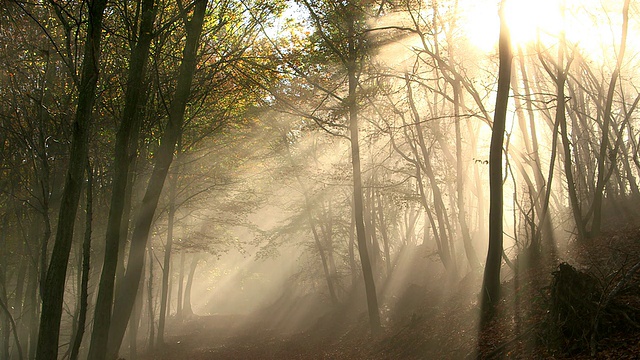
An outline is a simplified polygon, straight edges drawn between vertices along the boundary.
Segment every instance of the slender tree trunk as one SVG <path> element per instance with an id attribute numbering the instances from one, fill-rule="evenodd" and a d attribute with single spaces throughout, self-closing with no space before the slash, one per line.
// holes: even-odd
<path id="1" fill-rule="evenodd" d="M 182 319 L 183 313 L 183 295 L 184 275 L 185 255 L 185 251 L 182 249 L 180 257 L 180 266 L 178 280 L 177 300 L 177 304 L 176 315 L 177 319 Z"/>
<path id="2" fill-rule="evenodd" d="M 379 221 L 380 232 L 383 239 L 383 249 L 385 257 L 386 271 L 387 278 L 391 275 L 392 271 L 390 255 L 390 240 L 388 234 L 387 225 L 385 221 L 384 213 L 384 209 L 382 201 L 382 197 L 379 191 L 376 192 L 377 202 L 377 213 L 379 217 Z"/>
<path id="3" fill-rule="evenodd" d="M 454 98 L 454 107 L 456 142 L 456 188 L 457 198 L 458 220 L 462 234 L 464 250 L 470 267 L 474 271 L 480 270 L 481 266 L 477 254 L 473 246 L 469 228 L 466 218 L 465 191 L 465 186 L 466 172 L 463 167 L 462 150 L 462 135 L 460 121 L 460 110 L 462 90 L 459 80 L 454 80 L 453 84 Z"/>
<path id="4" fill-rule="evenodd" d="M 192 287 L 196 269 L 198 264 L 201 259 L 199 255 L 194 255 L 191 263 L 184 294 L 183 309 L 184 316 L 190 317 L 194 315 L 194 313 L 191 304 L 191 295 Z"/>
<path id="5" fill-rule="evenodd" d="M 10 353 L 10 337 L 13 332 L 17 340 L 17 329 L 12 315 L 8 307 L 8 299 L 6 286 L 7 282 L 7 266 L 8 262 L 7 239 L 7 219 L 8 215 L 3 216 L 2 228 L 0 231 L 0 245 L 2 245 L 0 249 L 0 327 L 1 331 L 0 342 L 0 355 L 4 358 L 9 359 Z"/>
<path id="6" fill-rule="evenodd" d="M 503 149 L 506 119 L 508 105 L 512 58 L 510 36 L 504 12 L 506 2 L 503 0 L 500 5 L 499 69 L 496 105 L 490 147 L 489 171 L 490 183 L 489 245 L 482 287 L 482 323 L 484 324 L 493 317 L 500 295 L 500 278 L 503 244 Z"/>
<path id="7" fill-rule="evenodd" d="M 132 310 L 132 314 L 128 325 L 129 333 L 128 331 L 129 344 L 130 348 L 129 351 L 131 360 L 137 360 L 138 348 L 137 343 L 138 337 L 138 331 L 140 326 L 140 322 L 141 314 L 143 306 L 143 301 L 144 285 L 139 286 L 139 287 L 134 306 Z M 141 278 L 141 282 L 145 281 Z"/>
<path id="8" fill-rule="evenodd" d="M 16 286 L 13 305 L 14 313 L 20 315 L 20 318 L 17 323 L 18 342 L 23 346 L 28 343 L 24 340 L 27 338 L 26 334 L 27 328 L 24 304 L 26 303 L 25 285 L 27 278 L 27 271 L 30 263 L 26 257 L 20 262 L 16 282 Z M 22 353 L 24 349 L 16 346 L 13 350 L 10 358 L 18 358 L 18 351 L 19 349 Z"/>
<path id="9" fill-rule="evenodd" d="M 168 218 L 167 237 L 164 252 L 164 259 L 162 273 L 160 307 L 158 329 L 158 333 L 157 346 L 162 346 L 164 343 L 164 332 L 167 313 L 167 309 L 169 286 L 169 277 L 171 269 L 171 256 L 173 240 L 173 231 L 176 209 L 176 190 L 179 173 L 179 165 L 174 174 L 172 174 L 170 181 Z"/>
<path id="10" fill-rule="evenodd" d="M 155 332 L 155 324 L 154 303 L 153 290 L 154 268 L 154 256 L 151 244 L 147 246 L 148 255 L 147 258 L 149 271 L 149 275 L 147 285 L 147 306 L 149 321 L 149 328 L 148 347 L 147 351 L 152 352 L 154 348 Z"/>
<path id="11" fill-rule="evenodd" d="M 449 270 L 451 275 L 456 274 L 456 263 L 453 249 L 453 245 L 450 241 L 450 237 L 447 233 L 447 229 L 451 228 L 448 219 L 442 193 L 437 183 L 431 163 L 430 155 L 425 142 L 423 130 L 421 124 L 421 118 L 419 114 L 413 98 L 413 93 L 408 73 L 405 73 L 405 80 L 409 104 L 414 118 L 415 133 L 417 134 L 417 140 L 418 144 L 414 148 L 414 153 L 417 160 L 420 156 L 417 151 L 418 147 L 421 151 L 422 161 L 417 162 L 416 166 L 420 166 L 428 177 L 434 199 L 434 210 L 438 221 L 437 224 L 438 228 L 433 224 L 433 231 L 438 233 L 440 248 L 444 265 Z M 419 179 L 419 185 L 423 194 L 425 210 L 427 210 L 426 194 L 422 187 L 424 186 L 421 179 Z"/>
<path id="12" fill-rule="evenodd" d="M 38 332 L 39 328 L 38 323 L 39 318 L 40 300 L 38 295 L 39 281 L 39 272 L 38 266 L 33 265 L 31 268 L 28 275 L 27 290 L 24 308 L 25 306 L 26 327 L 28 330 L 27 338 L 29 340 L 24 342 L 26 352 L 28 353 L 28 359 L 35 359 L 38 339 Z"/>
<path id="13" fill-rule="evenodd" d="M 106 6 L 106 0 L 95 0 L 88 3 L 89 20 L 83 60 L 76 116 L 73 126 L 71 149 L 69 166 L 65 182 L 59 214 L 56 237 L 49 266 L 44 283 L 42 312 L 40 322 L 38 343 L 36 353 L 36 360 L 57 359 L 65 280 L 72 241 L 77 208 L 80 196 L 85 170 L 85 162 L 88 152 L 88 143 L 90 123 L 100 69 L 99 62 L 101 43 L 103 13 Z"/>
<path id="14" fill-rule="evenodd" d="M 142 18 L 138 41 L 132 52 L 130 63 L 123 116 L 116 138 L 115 151 L 114 176 L 109 214 L 105 242 L 104 258 L 95 310 L 91 342 L 88 358 L 98 360 L 105 360 L 111 317 L 114 288 L 120 245 L 126 239 L 121 239 L 121 231 L 124 213 L 129 213 L 124 209 L 127 204 L 126 195 L 129 176 L 129 167 L 135 152 L 129 153 L 131 147 L 130 138 L 138 139 L 132 132 L 140 128 L 136 125 L 141 119 L 139 107 L 144 90 L 142 85 L 147 66 L 155 16 L 155 9 L 154 0 L 143 0 L 142 5 Z M 128 218 L 123 221 L 128 223 Z"/>
<path id="15" fill-rule="evenodd" d="M 363 202 L 363 191 L 362 186 L 358 126 L 358 110 L 356 94 L 357 85 L 358 81 L 357 76 L 357 55 L 355 25 L 355 15 L 356 7 L 349 2 L 347 11 L 348 41 L 348 66 L 347 64 L 349 90 L 348 101 L 349 118 L 354 190 L 354 209 L 358 249 L 360 257 L 365 286 L 371 331 L 376 335 L 381 329 L 378 301 L 375 286 L 374 278 L 369 255 L 367 248 L 367 238 L 365 232 Z"/>
<path id="16" fill-rule="evenodd" d="M 187 26 L 187 36 L 174 97 L 169 110 L 169 120 L 159 147 L 154 159 L 155 165 L 145 193 L 133 232 L 126 273 L 116 291 L 114 307 L 108 341 L 107 355 L 109 360 L 116 359 L 130 315 L 135 301 L 135 297 L 142 273 L 144 254 L 151 226 L 160 196 L 173 156 L 176 143 L 181 131 L 185 112 L 197 61 L 197 50 L 202 30 L 207 2 L 206 0 L 196 0 L 192 17 Z"/>
<path id="17" fill-rule="evenodd" d="M 82 274 L 80 287 L 79 310 L 77 326 L 77 331 L 74 337 L 70 356 L 70 360 L 77 360 L 85 331 L 89 295 L 88 291 L 90 268 L 91 238 L 92 234 L 93 202 L 93 171 L 90 164 L 87 161 L 87 178 L 86 201 L 86 214 L 85 231 L 82 249 Z"/>
<path id="18" fill-rule="evenodd" d="M 628 30 L 628 16 L 630 0 L 625 0 L 622 13 L 623 19 L 621 41 L 615 69 L 612 73 L 603 114 L 602 137 L 598 159 L 598 174 L 594 198 L 594 208 L 592 225 L 589 234 L 591 236 L 598 236 L 601 230 L 602 218 L 602 207 L 605 184 L 606 184 L 605 175 L 607 172 L 605 168 L 605 163 L 608 158 L 611 162 L 610 167 L 616 166 L 615 161 L 616 152 L 611 152 L 612 156 L 608 156 L 609 148 L 609 138 L 610 126 L 612 115 L 612 106 L 616 83 L 618 79 L 626 47 L 626 42 Z"/>
<path id="19" fill-rule="evenodd" d="M 354 289 L 357 283 L 357 270 L 355 258 L 355 223 L 353 215 L 352 215 L 350 220 L 349 229 L 349 241 L 348 248 L 349 262 L 351 273 L 351 288 Z M 352 210 L 351 214 L 355 214 Z"/>

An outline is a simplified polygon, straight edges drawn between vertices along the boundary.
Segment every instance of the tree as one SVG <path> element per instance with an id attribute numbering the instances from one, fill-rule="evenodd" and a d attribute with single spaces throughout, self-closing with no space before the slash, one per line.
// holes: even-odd
<path id="1" fill-rule="evenodd" d="M 142 4 L 142 12 L 139 35 L 131 55 L 123 116 L 116 138 L 114 168 L 115 170 L 105 243 L 104 259 L 94 316 L 93 328 L 88 358 L 100 360 L 105 358 L 110 325 L 118 252 L 121 244 L 126 239 L 121 239 L 122 222 L 126 204 L 126 194 L 129 177 L 129 166 L 135 153 L 131 138 L 137 139 L 137 134 L 131 132 L 138 132 L 141 113 L 139 107 L 143 93 L 143 83 L 147 66 L 151 41 L 153 37 L 153 25 L 156 11 L 156 7 L 153 0 L 144 0 Z M 124 220 L 128 223 L 128 218 Z"/>
<path id="2" fill-rule="evenodd" d="M 481 292 L 481 308 L 483 323 L 491 319 L 493 315 L 500 296 L 500 277 L 503 247 L 503 148 L 510 84 L 512 58 L 510 32 L 506 22 L 505 7 L 506 1 L 502 0 L 500 4 L 499 70 L 495 112 L 491 138 L 489 163 L 490 189 L 489 240 L 489 245 Z"/>
<path id="3" fill-rule="evenodd" d="M 116 359 L 133 307 L 142 272 L 144 254 L 153 219 L 169 168 L 173 159 L 173 155 L 177 140 L 181 132 L 188 100 L 197 62 L 197 52 L 203 26 L 207 4 L 207 0 L 196 0 L 191 20 L 185 20 L 187 36 L 174 97 L 169 110 L 169 119 L 159 147 L 154 157 L 155 163 L 133 231 L 127 269 L 123 279 L 116 291 L 110 330 L 108 338 L 107 359 Z"/>
<path id="4" fill-rule="evenodd" d="M 365 229 L 364 216 L 364 207 L 361 168 L 358 120 L 359 110 L 357 91 L 359 84 L 358 76 L 362 60 L 365 55 L 364 35 L 362 27 L 364 26 L 364 11 L 366 4 L 351 0 L 341 4 L 323 4 L 312 1 L 302 0 L 309 13 L 318 37 L 317 41 L 323 46 L 327 56 L 339 62 L 341 67 L 346 73 L 347 96 L 342 100 L 349 133 L 349 140 L 351 147 L 351 156 L 353 183 L 354 212 L 358 249 L 364 280 L 370 325 L 373 333 L 378 332 L 381 328 L 378 302 Z M 340 97 L 333 93 L 328 93 L 331 98 Z"/>
<path id="5" fill-rule="evenodd" d="M 85 162 L 88 152 L 88 138 L 97 84 L 100 71 L 100 54 L 102 34 L 102 20 L 107 0 L 94 0 L 89 2 L 89 21 L 83 59 L 79 90 L 79 95 L 74 123 L 69 166 L 66 177 L 58 221 L 57 232 L 49 266 L 46 275 L 42 297 L 42 311 L 40 322 L 38 343 L 36 353 L 36 359 L 56 359 L 58 352 L 58 344 L 67 266 L 69 257 L 77 209 L 85 171 Z"/>

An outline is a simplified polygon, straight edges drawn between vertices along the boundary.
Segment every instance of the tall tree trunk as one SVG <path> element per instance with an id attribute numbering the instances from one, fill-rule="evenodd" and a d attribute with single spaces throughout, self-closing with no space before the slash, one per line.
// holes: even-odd
<path id="1" fill-rule="evenodd" d="M 408 73 L 405 73 L 405 84 L 407 88 L 407 92 L 408 100 L 414 121 L 415 132 L 417 136 L 417 146 L 413 147 L 416 159 L 422 157 L 422 161 L 417 161 L 416 166 L 421 168 L 425 172 L 428 177 L 434 199 L 434 210 L 438 221 L 436 226 L 432 222 L 432 227 L 437 240 L 441 248 L 439 248 L 444 265 L 451 275 L 456 274 L 456 263 L 453 249 L 453 245 L 450 241 L 451 237 L 446 233 L 450 226 L 442 193 L 437 183 L 431 163 L 430 155 L 425 142 L 423 130 L 421 124 L 421 119 L 414 101 L 412 88 Z M 426 195 L 420 174 L 418 173 L 419 186 L 423 199 L 423 204 L 426 211 L 430 211 L 427 207 Z M 420 148 L 420 154 L 416 151 Z"/>
<path id="2" fill-rule="evenodd" d="M 490 183 L 489 245 L 482 286 L 482 323 L 484 324 L 493 317 L 500 294 L 500 277 L 503 246 L 503 148 L 505 133 L 506 118 L 508 105 L 512 58 L 511 47 L 511 41 L 508 27 L 506 23 L 505 9 L 506 1 L 502 0 L 500 6 L 499 70 L 496 104 L 490 147 L 489 171 Z"/>
<path id="3" fill-rule="evenodd" d="M 465 185 L 466 173 L 463 167 L 462 150 L 462 138 L 460 112 L 462 89 L 459 80 L 453 80 L 454 102 L 454 107 L 456 143 L 456 189 L 457 197 L 456 197 L 458 213 L 458 220 L 462 234 L 463 241 L 463 245 L 469 265 L 473 271 L 478 271 L 481 267 L 477 254 L 473 246 L 469 228 L 466 218 L 465 193 Z"/>
<path id="4" fill-rule="evenodd" d="M 82 247 L 82 274 L 80 287 L 79 310 L 76 334 L 73 339 L 72 348 L 70 356 L 70 360 L 77 360 L 82 342 L 85 329 L 88 305 L 88 288 L 90 269 L 91 237 L 92 236 L 93 200 L 93 169 L 87 160 L 87 178 L 86 201 L 86 211 L 85 232 Z"/>
<path id="5" fill-rule="evenodd" d="M 90 359 L 105 360 L 110 325 L 115 279 L 118 262 L 120 244 L 126 240 L 121 238 L 123 216 L 127 204 L 126 197 L 130 164 L 136 151 L 129 152 L 132 145 L 129 139 L 138 137 L 132 131 L 138 131 L 141 114 L 139 107 L 144 90 L 143 83 L 149 56 L 149 52 L 156 10 L 153 0 L 143 0 L 142 5 L 142 18 L 138 41 L 131 55 L 123 116 L 116 138 L 115 149 L 114 175 L 108 221 L 106 233 L 104 258 L 94 316 L 92 336 L 88 355 Z M 123 221 L 128 223 L 128 218 Z"/>
<path id="6" fill-rule="evenodd" d="M 194 313 L 191 304 L 191 295 L 192 287 L 196 269 L 199 262 L 201 258 L 200 255 L 195 254 L 193 258 L 191 263 L 186 285 L 184 293 L 183 310 L 183 316 L 189 317 L 195 314 Z"/>
<path id="7" fill-rule="evenodd" d="M 363 201 L 363 195 L 360 160 L 358 118 L 358 108 L 356 94 L 358 81 L 357 76 L 357 56 L 355 25 L 355 17 L 356 5 L 349 3 L 347 9 L 348 43 L 348 65 L 347 63 L 349 93 L 348 94 L 348 102 L 350 137 L 352 161 L 354 194 L 354 212 L 358 247 L 364 279 L 370 325 L 372 333 L 378 333 L 381 329 L 378 301 L 375 285 L 373 273 L 367 248 L 367 238 L 365 232 Z"/>
<path id="8" fill-rule="evenodd" d="M 186 26 L 187 30 L 186 42 L 174 97 L 169 110 L 169 120 L 162 138 L 159 148 L 154 157 L 155 165 L 144 196 L 132 236 L 131 245 L 129 253 L 127 270 L 116 292 L 112 321 L 108 339 L 107 355 L 109 360 L 116 359 L 134 303 L 141 276 L 145 249 L 153 219 L 166 177 L 173 158 L 174 149 L 178 138 L 181 133 L 185 112 L 196 67 L 198 45 L 202 31 L 207 4 L 207 0 L 196 0 L 192 17 Z"/>
<path id="9" fill-rule="evenodd" d="M 147 283 L 147 306 L 149 321 L 148 323 L 149 327 L 148 348 L 147 349 L 148 352 L 152 352 L 154 348 L 155 332 L 155 324 L 154 303 L 153 290 L 154 268 L 154 257 L 153 250 L 151 244 L 148 244 L 147 248 L 148 254 L 147 259 L 148 263 L 149 275 Z"/>
<path id="10" fill-rule="evenodd" d="M 129 333 L 128 331 L 129 348 L 130 360 L 137 360 L 138 348 L 137 344 L 138 336 L 138 332 L 140 325 L 141 314 L 143 306 L 143 301 L 144 285 L 139 286 L 139 287 L 134 306 L 132 310 L 132 314 L 128 325 Z M 141 278 L 141 282 L 145 281 Z"/>
<path id="11" fill-rule="evenodd" d="M 178 278 L 177 302 L 176 315 L 177 319 L 181 320 L 183 315 L 183 295 L 184 275 L 185 255 L 185 251 L 182 249 L 180 257 L 180 266 Z"/>
<path id="12" fill-rule="evenodd" d="M 0 354 L 2 358 L 9 359 L 10 353 L 10 337 L 13 332 L 17 340 L 17 329 L 12 315 L 9 309 L 9 304 L 6 287 L 7 281 L 8 248 L 7 245 L 7 216 L 6 214 L 3 216 L 2 229 L 0 229 L 0 245 L 2 245 L 0 251 L 0 327 L 1 331 L 0 342 Z"/>
<path id="13" fill-rule="evenodd" d="M 25 311 L 24 313 L 26 300 L 25 285 L 27 278 L 27 273 L 30 263 L 26 257 L 20 262 L 16 282 L 16 286 L 13 305 L 14 313 L 20 315 L 20 318 L 17 323 L 18 342 L 22 345 L 26 345 L 27 331 Z M 18 358 L 18 350 L 23 351 L 21 347 L 15 346 L 12 352 L 11 358 Z"/>
<path id="14" fill-rule="evenodd" d="M 28 330 L 27 339 L 24 343 L 28 359 L 35 359 L 36 352 L 38 339 L 38 332 L 39 326 L 38 326 L 40 303 L 38 291 L 39 285 L 39 275 L 38 266 L 33 265 L 30 269 L 27 281 L 27 290 L 24 307 L 25 309 L 26 327 Z"/>
<path id="15" fill-rule="evenodd" d="M 386 274 L 387 278 L 391 275 L 392 271 L 390 249 L 390 239 L 389 239 L 387 226 L 384 215 L 384 209 L 382 201 L 382 197 L 380 191 L 376 191 L 377 203 L 377 213 L 379 218 L 378 221 L 381 235 L 383 239 L 383 248 L 385 259 L 386 270 Z"/>
<path id="16" fill-rule="evenodd" d="M 615 161 L 616 152 L 611 152 L 612 156 L 609 156 L 609 138 L 610 126 L 612 115 L 612 106 L 616 83 L 618 79 L 626 47 L 626 42 L 628 30 L 628 16 L 630 0 L 625 0 L 622 12 L 623 19 L 621 41 L 615 69 L 612 74 L 607 94 L 605 106 L 603 113 L 602 137 L 598 159 L 598 173 L 596 186 L 593 203 L 593 220 L 589 236 L 598 236 L 601 230 L 602 218 L 602 206 L 605 186 L 606 182 L 605 178 L 607 173 L 605 163 L 607 159 L 610 159 L 610 167 L 616 166 Z"/>
<path id="17" fill-rule="evenodd" d="M 85 43 L 78 101 L 75 120 L 73 126 L 70 158 L 60 207 L 56 237 L 49 266 L 47 272 L 42 297 L 43 302 L 39 330 L 39 335 L 36 356 L 36 360 L 57 359 L 65 280 L 78 204 L 82 187 L 85 170 L 85 162 L 88 152 L 88 143 L 90 123 L 100 69 L 99 61 L 101 46 L 102 24 L 103 15 L 107 0 L 94 0 L 88 2 L 88 20 L 87 38 Z"/>
<path id="18" fill-rule="evenodd" d="M 351 211 L 352 216 L 351 217 L 349 227 L 349 239 L 348 250 L 349 264 L 351 272 L 351 288 L 355 289 L 357 282 L 357 268 L 355 258 L 355 221 L 353 216 L 354 212 Z"/>
<path id="19" fill-rule="evenodd" d="M 162 346 L 164 343 L 164 332 L 167 313 L 167 308 L 169 288 L 169 277 L 171 269 L 171 256 L 173 240 L 173 231 L 176 209 L 176 189 L 180 168 L 178 165 L 174 174 L 172 174 L 170 181 L 168 218 L 167 237 L 164 252 L 164 259 L 162 273 L 160 307 L 158 329 L 158 333 L 157 346 Z"/>

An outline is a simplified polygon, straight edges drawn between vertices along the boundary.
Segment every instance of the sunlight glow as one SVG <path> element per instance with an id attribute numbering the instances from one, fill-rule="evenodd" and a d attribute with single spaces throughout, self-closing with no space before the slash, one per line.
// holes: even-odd
<path id="1" fill-rule="evenodd" d="M 526 0 L 511 0 L 506 3 L 505 12 L 508 25 L 511 33 L 512 42 L 515 46 L 535 41 L 539 38 L 543 38 L 547 36 L 556 37 L 562 30 L 562 17 L 558 0 L 541 0 L 534 2 Z"/>
<path id="2" fill-rule="evenodd" d="M 511 35 L 513 46 L 522 45 L 556 36 L 561 31 L 562 23 L 559 0 L 542 0 L 534 2 L 526 0 L 510 0 L 506 3 L 505 12 Z M 496 47 L 499 34 L 499 27 L 498 8 L 494 2 L 478 1 L 465 6 L 466 11 L 463 15 L 467 36 L 471 43 L 481 50 L 490 51 Z"/>
<path id="3" fill-rule="evenodd" d="M 541 0 L 533 2 L 528 0 L 507 0 L 505 11 L 514 47 L 523 46 L 538 43 L 547 46 L 553 46 L 557 44 L 560 33 L 564 31 L 568 42 L 581 48 L 584 53 L 595 58 L 601 58 L 603 50 L 602 45 L 619 38 L 621 4 L 614 4 L 610 1 L 588 0 L 584 1 L 574 0 Z M 480 1 L 466 0 L 461 2 L 461 19 L 466 37 L 473 46 L 484 52 L 496 51 L 499 34 L 498 4 L 494 1 Z"/>

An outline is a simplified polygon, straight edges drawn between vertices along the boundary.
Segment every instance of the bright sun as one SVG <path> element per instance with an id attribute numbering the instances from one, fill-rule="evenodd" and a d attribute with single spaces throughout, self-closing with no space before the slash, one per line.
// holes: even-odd
<path id="1" fill-rule="evenodd" d="M 561 19 L 558 0 L 507 0 L 505 7 L 505 13 L 510 31 L 513 45 L 520 45 L 535 41 L 537 39 L 552 36 L 560 31 Z M 467 0 L 464 7 L 465 11 L 463 17 L 468 40 L 475 46 L 484 51 L 491 51 L 497 44 L 499 30 L 498 7 L 495 1 L 479 1 Z"/>
<path id="2" fill-rule="evenodd" d="M 540 37 L 555 36 L 561 31 L 562 23 L 562 18 L 558 2 L 558 0 L 539 0 L 535 1 L 527 0 L 510 0 L 506 2 L 505 11 L 506 20 L 509 27 L 513 44 L 516 45 L 534 41 Z"/>
<path id="3" fill-rule="evenodd" d="M 510 30 L 513 46 L 519 46 L 538 41 L 548 45 L 555 44 L 561 31 L 565 31 L 567 40 L 582 47 L 589 53 L 603 51 L 597 47 L 615 37 L 619 25 L 615 23 L 620 11 L 612 4 L 605 9 L 603 4 L 612 2 L 597 0 L 507 0 L 505 7 L 506 20 Z M 482 51 L 493 51 L 496 47 L 499 34 L 498 2 L 494 0 L 462 0 L 464 12 L 462 18 L 468 41 Z M 608 11 L 610 16 L 606 15 Z"/>

